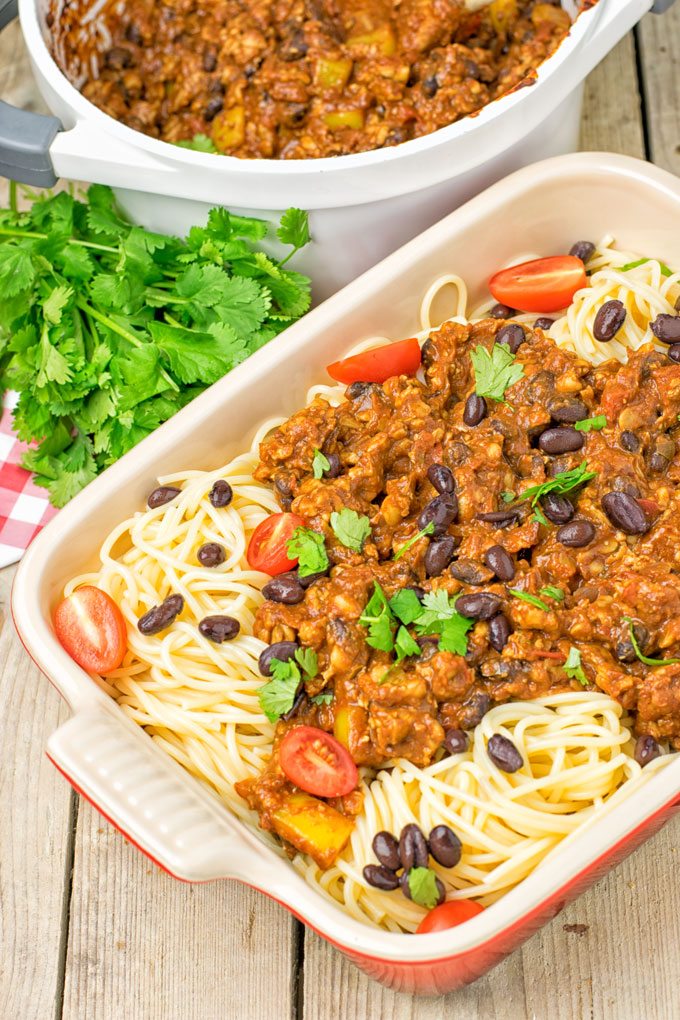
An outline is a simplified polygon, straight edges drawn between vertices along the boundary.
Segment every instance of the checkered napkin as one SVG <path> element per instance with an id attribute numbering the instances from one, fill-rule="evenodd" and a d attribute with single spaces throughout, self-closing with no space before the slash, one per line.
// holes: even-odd
<path id="1" fill-rule="evenodd" d="M 28 447 L 17 439 L 12 426 L 12 410 L 18 398 L 17 393 L 7 392 L 4 397 L 0 422 L 0 568 L 19 561 L 34 537 L 58 511 L 49 504 L 47 491 L 34 485 L 31 474 L 20 466 L 21 457 Z"/>

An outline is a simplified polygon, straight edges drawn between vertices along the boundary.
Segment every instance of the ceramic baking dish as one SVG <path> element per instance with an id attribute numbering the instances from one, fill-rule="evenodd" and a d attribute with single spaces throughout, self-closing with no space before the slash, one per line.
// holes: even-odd
<path id="1" fill-rule="evenodd" d="M 70 705 L 72 716 L 48 741 L 48 755 L 69 781 L 141 850 L 176 877 L 190 882 L 233 877 L 274 897 L 374 977 L 396 988 L 427 993 L 446 991 L 476 979 L 662 825 L 680 806 L 680 757 L 617 808 L 607 812 L 495 905 L 457 929 L 424 937 L 381 932 L 355 921 L 306 884 L 287 861 L 231 815 L 225 806 L 152 743 L 64 652 L 53 634 L 50 614 L 67 578 L 96 566 L 100 540 L 124 517 L 142 506 L 158 475 L 182 469 L 213 469 L 246 446 L 258 423 L 266 416 L 291 413 L 303 405 L 309 385 L 324 378 L 324 367 L 362 338 L 375 334 L 401 339 L 416 329 L 420 298 L 434 277 L 447 269 L 462 274 L 471 286 L 473 299 L 483 296 L 489 273 L 521 253 L 558 254 L 582 237 L 596 239 L 611 231 L 624 247 L 680 265 L 680 181 L 658 168 L 623 156 L 582 154 L 557 158 L 520 171 L 480 195 L 373 268 L 235 369 L 89 485 L 33 542 L 17 574 L 12 598 L 13 618 L 27 650 Z"/>

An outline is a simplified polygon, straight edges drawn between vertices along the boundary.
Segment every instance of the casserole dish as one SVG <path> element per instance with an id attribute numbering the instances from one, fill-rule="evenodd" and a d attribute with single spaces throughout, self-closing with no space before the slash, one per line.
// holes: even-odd
<path id="1" fill-rule="evenodd" d="M 298 259 L 295 267 L 313 277 L 316 300 L 324 298 L 400 244 L 503 175 L 530 162 L 577 149 L 583 78 L 649 9 L 667 9 L 670 0 L 600 0 L 582 13 L 556 53 L 540 67 L 536 84 L 489 104 L 477 115 L 401 145 L 351 155 L 311 160 L 242 160 L 181 149 L 135 132 L 97 109 L 72 86 L 54 62 L 46 42 L 46 0 L 4 0 L 0 26 L 19 10 L 22 28 L 39 89 L 55 117 L 42 118 L 0 107 L 0 174 L 30 183 L 49 186 L 60 176 L 113 185 L 130 216 L 152 229 L 182 233 L 206 216 L 210 205 L 222 204 L 249 214 L 273 217 L 292 204 L 310 210 L 314 243 Z M 575 0 L 562 0 L 563 7 L 573 16 L 580 7 Z"/>
<path id="2" fill-rule="evenodd" d="M 68 656 L 53 634 L 50 616 L 68 578 L 95 565 L 101 539 L 122 516 L 139 508 L 157 476 L 182 467 L 205 469 L 243 448 L 262 418 L 298 408 L 309 385 L 323 377 L 323 366 L 346 351 L 354 341 L 370 335 L 405 336 L 416 327 L 421 294 L 442 268 L 464 270 L 475 299 L 483 296 L 489 273 L 521 252 L 561 252 L 578 236 L 601 236 L 614 231 L 622 246 L 677 262 L 680 258 L 680 240 L 669 224 L 680 215 L 680 182 L 663 171 L 630 158 L 598 154 L 564 156 L 518 172 L 476 198 L 362 276 L 213 386 L 84 490 L 33 542 L 18 571 L 12 598 L 14 621 L 28 651 L 68 702 L 74 716 L 49 739 L 48 755 L 74 786 L 143 851 L 177 878 L 193 881 L 235 877 L 277 899 L 374 977 L 400 990 L 445 993 L 480 976 L 561 909 L 563 905 L 659 828 L 680 806 L 680 758 L 670 764 L 618 807 L 604 810 L 595 821 L 560 848 L 516 888 L 468 923 L 443 933 L 417 937 L 374 930 L 353 919 L 308 886 L 287 861 L 262 843 L 257 833 L 236 822 L 225 807 L 153 744 Z"/>

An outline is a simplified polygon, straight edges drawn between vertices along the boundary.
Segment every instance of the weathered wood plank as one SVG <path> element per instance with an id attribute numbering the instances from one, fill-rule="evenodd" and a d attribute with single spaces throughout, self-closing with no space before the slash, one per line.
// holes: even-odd
<path id="1" fill-rule="evenodd" d="M 9 614 L 9 595 L 14 569 L 6 569 L 0 575 L 0 592 L 2 620 L 0 635 L 0 803 L 3 809 L 0 830 L 0 1017 L 15 1020 L 42 1020 L 53 1016 L 61 985 L 61 956 L 63 909 L 70 863 L 69 839 L 72 802 L 70 789 L 42 753 L 47 738 L 67 716 L 59 696 L 26 655 L 16 635 Z"/>
<path id="2" fill-rule="evenodd" d="M 644 158 L 645 152 L 641 106 L 636 69 L 634 34 L 629 33 L 590 76 L 586 84 L 581 135 L 581 149 L 591 151 L 612 151 Z"/>
<path id="3" fill-rule="evenodd" d="M 677 3 L 662 16 L 648 15 L 641 23 L 638 30 L 651 159 L 655 163 L 675 173 L 680 175 L 680 8 Z"/>
<path id="4" fill-rule="evenodd" d="M 295 922 L 282 908 L 250 890 L 229 881 L 192 886 L 180 883 L 158 870 L 81 800 L 77 828 L 64 999 L 63 1020 L 176 1020 L 270 1020 L 292 1016 L 295 990 Z"/>

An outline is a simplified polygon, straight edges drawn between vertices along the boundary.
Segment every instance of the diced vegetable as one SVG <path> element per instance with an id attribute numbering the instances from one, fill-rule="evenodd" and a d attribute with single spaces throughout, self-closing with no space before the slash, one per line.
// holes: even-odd
<path id="1" fill-rule="evenodd" d="M 483 912 L 484 908 L 478 903 L 468 900 L 449 900 L 431 910 L 423 919 L 417 929 L 417 934 L 433 933 L 443 931 L 459 925 Z"/>
<path id="2" fill-rule="evenodd" d="M 93 586 L 83 586 L 61 601 L 55 612 L 54 623 L 57 638 L 68 653 L 81 667 L 91 672 L 104 674 L 118 667 L 122 663 L 127 647 L 125 620 L 118 606 L 107 593 Z"/>
<path id="3" fill-rule="evenodd" d="M 346 128 L 357 130 L 361 130 L 364 125 L 364 112 L 358 109 L 347 109 L 328 113 L 324 115 L 324 123 L 332 130 L 338 130 Z"/>
<path id="4" fill-rule="evenodd" d="M 316 82 L 317 86 L 323 89 L 333 89 L 342 90 L 347 83 L 351 75 L 353 68 L 353 61 L 349 59 L 332 59 L 322 58 L 317 62 L 316 69 Z"/>
<path id="5" fill-rule="evenodd" d="M 355 50 L 359 53 L 378 53 L 384 56 L 391 56 L 396 52 L 397 42 L 395 32 L 391 25 L 385 24 L 369 32 L 347 38 L 347 45 L 350 49 Z"/>
<path id="6" fill-rule="evenodd" d="M 489 282 L 489 289 L 496 300 L 517 309 L 528 312 L 555 312 L 567 307 L 571 302 L 576 292 L 588 284 L 583 262 L 574 256 L 555 256 L 530 261 L 503 270 L 494 275 Z"/>
<path id="7" fill-rule="evenodd" d="M 305 520 L 294 513 L 280 513 L 271 515 L 259 524 L 251 537 L 247 551 L 248 563 L 253 569 L 267 573 L 273 576 L 293 569 L 298 561 L 287 554 L 287 546 L 295 531 L 305 526 Z"/>
<path id="8" fill-rule="evenodd" d="M 335 711 L 334 728 L 335 738 L 345 747 L 351 750 L 355 746 L 361 733 L 365 732 L 366 716 L 365 710 L 359 706 L 348 706 L 344 705 Z"/>
<path id="9" fill-rule="evenodd" d="M 371 382 L 382 383 L 392 376 L 405 374 L 414 375 L 421 363 L 421 353 L 418 341 L 413 338 L 369 350 L 334 363 L 327 367 L 328 374 L 337 381 L 348 385 L 354 382 Z"/>
<path id="10" fill-rule="evenodd" d="M 235 106 L 223 111 L 217 115 L 213 121 L 211 135 L 215 146 L 222 152 L 226 152 L 243 144 L 245 137 L 245 111 L 243 106 Z"/>
<path id="11" fill-rule="evenodd" d="M 347 749 L 331 735 L 316 727 L 301 725 L 288 731 L 279 746 L 279 762 L 287 778 L 299 788 L 320 797 L 337 797 L 346 795 L 356 788 L 359 780 L 357 768 Z"/>
<path id="12" fill-rule="evenodd" d="M 352 819 L 345 816 L 328 804 L 302 792 L 295 792 L 271 815 L 275 831 L 284 839 L 301 852 L 309 854 L 323 870 L 330 867 L 347 844 L 353 831 L 354 823 Z"/>
<path id="13" fill-rule="evenodd" d="M 555 26 L 559 29 L 564 31 L 568 31 L 571 25 L 571 20 L 568 13 L 563 8 L 547 3 L 536 4 L 531 13 L 531 19 L 533 24 L 537 27 L 544 23 L 548 23 Z"/>
<path id="14" fill-rule="evenodd" d="M 518 16 L 518 7 L 517 0 L 493 0 L 489 6 L 488 13 L 493 27 L 499 35 L 505 35 Z"/>

